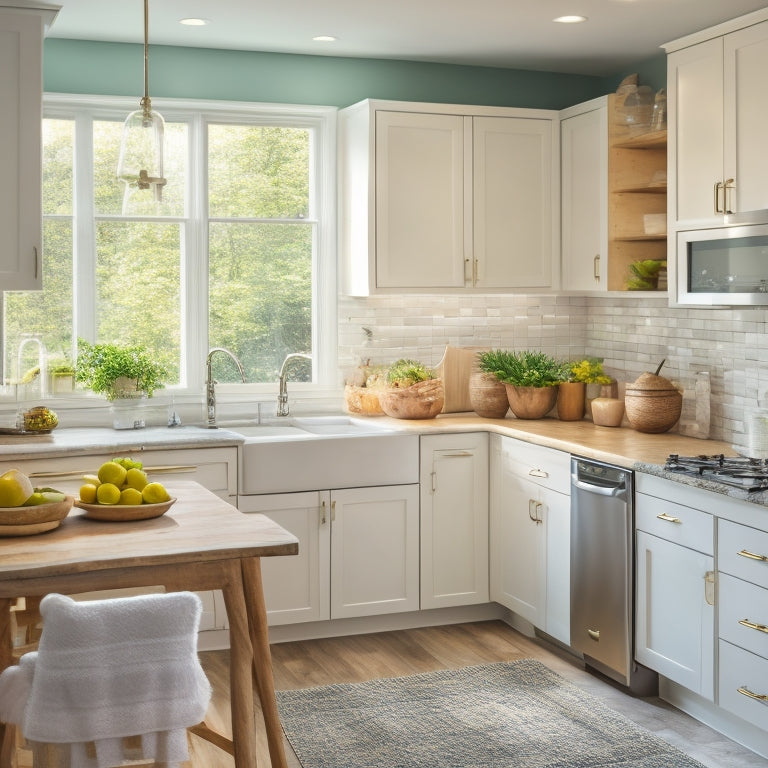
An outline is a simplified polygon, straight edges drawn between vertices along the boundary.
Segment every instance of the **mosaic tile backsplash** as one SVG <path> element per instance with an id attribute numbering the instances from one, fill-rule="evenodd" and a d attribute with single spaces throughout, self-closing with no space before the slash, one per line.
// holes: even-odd
<path id="1" fill-rule="evenodd" d="M 404 295 L 361 298 L 340 297 L 339 309 L 339 362 L 343 369 L 354 367 L 361 359 L 386 364 L 400 357 L 413 357 L 433 366 L 439 363 L 446 345 L 520 349 L 539 349 L 560 358 L 602 357 L 606 371 L 622 383 L 633 382 L 642 372 L 653 371 L 662 359 L 666 360 L 661 374 L 691 388 L 698 372 L 709 371 L 711 392 L 710 437 L 743 445 L 744 422 L 753 408 L 768 406 L 768 309 L 670 309 L 665 298 L 532 295 Z"/>

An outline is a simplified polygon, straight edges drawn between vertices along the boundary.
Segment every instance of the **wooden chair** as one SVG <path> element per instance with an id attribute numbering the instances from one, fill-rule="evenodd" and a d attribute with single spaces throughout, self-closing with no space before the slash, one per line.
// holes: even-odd
<path id="1" fill-rule="evenodd" d="M 186 729 L 194 726 L 194 732 L 213 741 L 212 734 L 202 721 L 210 698 L 210 687 L 197 658 L 197 635 L 201 610 L 200 598 L 188 591 L 76 603 L 63 595 L 48 595 L 40 604 L 43 626 L 37 653 L 23 655 L 19 664 L 6 670 L 0 677 L 0 709 L 8 720 L 19 725 L 31 748 L 33 768 L 68 768 L 73 760 L 91 758 L 101 768 L 123 765 L 122 760 L 130 760 L 132 765 L 172 765 L 187 759 Z M 32 638 L 35 621 L 26 622 L 25 609 L 16 610 L 17 635 Z M 31 620 L 37 606 L 28 606 Z"/>

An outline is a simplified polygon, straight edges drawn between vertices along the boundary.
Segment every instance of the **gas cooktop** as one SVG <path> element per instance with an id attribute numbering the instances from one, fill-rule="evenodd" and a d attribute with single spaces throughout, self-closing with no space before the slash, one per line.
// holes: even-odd
<path id="1" fill-rule="evenodd" d="M 768 460 L 743 457 L 732 457 L 721 454 L 713 455 L 701 455 L 688 457 L 670 454 L 664 467 L 669 471 L 691 476 L 697 476 L 710 481 L 752 492 L 768 490 Z"/>

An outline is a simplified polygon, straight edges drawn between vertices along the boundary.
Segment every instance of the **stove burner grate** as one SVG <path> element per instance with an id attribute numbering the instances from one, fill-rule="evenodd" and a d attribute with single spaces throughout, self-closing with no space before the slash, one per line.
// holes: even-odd
<path id="1" fill-rule="evenodd" d="M 677 454 L 670 454 L 665 465 L 666 470 L 692 476 L 698 476 L 704 479 L 752 492 L 768 490 L 768 461 L 761 459 L 756 459 L 745 457 L 727 457 L 723 454 L 682 457 Z"/>

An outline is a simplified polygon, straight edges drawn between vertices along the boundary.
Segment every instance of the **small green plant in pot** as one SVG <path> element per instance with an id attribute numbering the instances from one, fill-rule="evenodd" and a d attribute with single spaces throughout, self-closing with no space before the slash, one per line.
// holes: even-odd
<path id="1" fill-rule="evenodd" d="M 164 387 L 163 380 L 168 374 L 167 369 L 152 357 L 147 348 L 140 345 L 91 344 L 82 339 L 78 339 L 78 356 L 76 366 L 76 380 L 97 394 L 105 394 L 108 400 L 143 397 L 152 397 L 155 390 Z"/>
<path id="2" fill-rule="evenodd" d="M 436 377 L 433 370 L 418 361 L 404 358 L 392 364 L 386 373 L 387 386 L 379 394 L 380 405 L 386 415 L 397 418 L 410 419 L 433 418 L 441 412 L 444 404 L 444 389 L 442 379 Z"/>
<path id="3" fill-rule="evenodd" d="M 478 354 L 478 366 L 481 371 L 492 374 L 505 385 L 511 411 L 517 418 L 534 419 L 541 418 L 554 407 L 557 396 L 557 386 L 568 377 L 566 364 L 540 351 L 526 350 L 514 352 L 501 350 L 492 350 Z"/>

